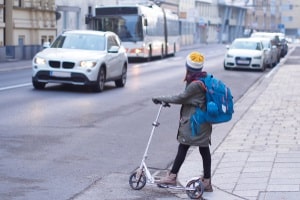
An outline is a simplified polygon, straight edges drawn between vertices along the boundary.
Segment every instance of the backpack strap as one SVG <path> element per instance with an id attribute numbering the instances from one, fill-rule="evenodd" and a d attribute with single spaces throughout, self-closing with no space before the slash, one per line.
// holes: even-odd
<path id="1" fill-rule="evenodd" d="M 195 82 L 199 83 L 200 87 L 206 92 L 207 92 L 207 89 L 203 80 L 196 80 L 192 81 Z"/>

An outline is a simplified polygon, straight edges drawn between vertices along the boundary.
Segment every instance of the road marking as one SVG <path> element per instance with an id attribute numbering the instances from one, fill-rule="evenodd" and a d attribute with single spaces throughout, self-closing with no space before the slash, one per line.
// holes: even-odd
<path id="1" fill-rule="evenodd" d="M 23 87 L 29 86 L 33 84 L 31 83 L 24 83 L 26 84 L 21 84 L 10 86 L 0 88 L 0 92 L 1 91 L 12 89 Z"/>

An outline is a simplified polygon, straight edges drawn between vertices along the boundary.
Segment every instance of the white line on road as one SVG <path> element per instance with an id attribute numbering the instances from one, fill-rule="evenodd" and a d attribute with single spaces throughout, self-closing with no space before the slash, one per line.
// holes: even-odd
<path id="1" fill-rule="evenodd" d="M 31 83 L 27 83 L 23 84 L 16 85 L 5 87 L 0 88 L 0 92 L 1 91 L 12 89 L 23 87 L 29 86 L 33 84 Z"/>

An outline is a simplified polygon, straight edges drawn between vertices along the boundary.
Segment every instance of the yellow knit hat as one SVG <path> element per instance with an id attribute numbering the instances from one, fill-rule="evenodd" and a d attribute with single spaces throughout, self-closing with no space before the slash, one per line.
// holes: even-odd
<path id="1" fill-rule="evenodd" d="M 193 72 L 197 72 L 202 70 L 205 58 L 204 58 L 203 54 L 202 54 L 198 52 L 194 51 L 195 52 L 192 52 L 187 56 L 186 60 L 186 64 L 187 70 Z"/>

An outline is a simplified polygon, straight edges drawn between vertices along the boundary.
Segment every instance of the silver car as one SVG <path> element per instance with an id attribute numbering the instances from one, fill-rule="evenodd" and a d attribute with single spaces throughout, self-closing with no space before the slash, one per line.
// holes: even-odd
<path id="1" fill-rule="evenodd" d="M 85 85 L 90 87 L 95 92 L 100 92 L 104 90 L 105 83 L 109 81 L 114 81 L 117 87 L 124 87 L 126 82 L 127 72 L 128 60 L 125 48 L 121 44 L 120 40 L 116 34 L 112 32 L 91 31 L 83 30 L 76 30 L 74 31 L 67 31 L 57 37 L 50 47 L 43 50 L 35 55 L 32 62 L 32 83 L 35 89 L 44 89 L 47 83 L 56 83 L 78 85 Z"/>
<path id="2" fill-rule="evenodd" d="M 268 67 L 274 67 L 279 62 L 278 57 L 278 50 L 276 46 L 277 45 L 272 45 L 272 40 L 269 38 L 258 38 L 262 41 L 265 51 L 265 65 Z"/>

